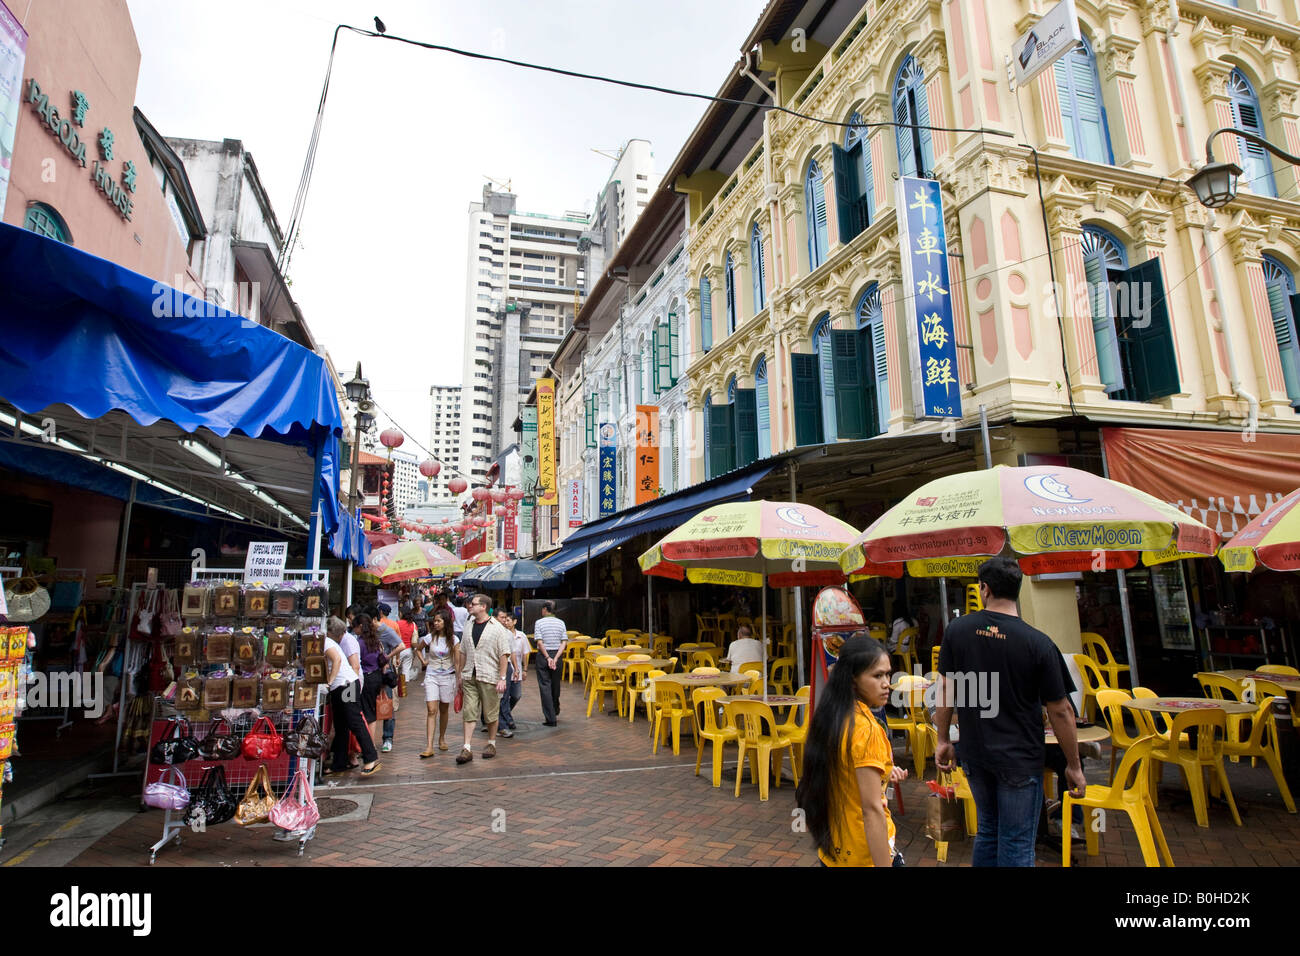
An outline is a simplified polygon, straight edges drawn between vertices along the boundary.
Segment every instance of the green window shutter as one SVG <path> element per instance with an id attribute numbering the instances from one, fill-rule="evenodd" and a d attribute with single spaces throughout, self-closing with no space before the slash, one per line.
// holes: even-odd
<path id="1" fill-rule="evenodd" d="M 743 467 L 758 459 L 758 426 L 757 397 L 754 389 L 737 389 L 735 393 L 734 418 L 735 467 Z"/>
<path id="2" fill-rule="evenodd" d="M 1097 250 L 1086 255 L 1084 261 L 1088 293 L 1092 317 L 1092 323 L 1101 381 L 1107 393 L 1122 391 L 1125 387 L 1106 268 L 1103 254 Z"/>
<path id="3" fill-rule="evenodd" d="M 655 329 L 655 380 L 657 393 L 667 391 L 674 383 L 672 373 L 670 328 L 667 324 L 662 324 Z"/>
<path id="4" fill-rule="evenodd" d="M 771 435 L 768 381 L 764 378 L 756 382 L 755 395 L 756 401 L 757 441 L 757 453 L 759 458 L 766 458 L 771 456 Z"/>
<path id="5" fill-rule="evenodd" d="M 708 412 L 709 442 L 708 456 L 709 478 L 724 474 L 734 469 L 735 454 L 733 441 L 732 410 L 731 405 L 721 405 L 711 404 L 707 406 Z"/>
<path id="6" fill-rule="evenodd" d="M 700 282 L 701 345 L 702 351 L 706 353 L 712 349 L 712 315 L 711 284 L 706 276 L 702 276 Z"/>
<path id="7" fill-rule="evenodd" d="M 833 356 L 837 436 L 844 439 L 859 439 L 867 437 L 866 414 L 858 352 L 858 331 L 831 331 L 831 340 Z"/>
<path id="8" fill-rule="evenodd" d="M 872 437 L 880 433 L 880 398 L 878 392 L 875 368 L 874 334 L 879 320 L 858 330 L 857 348 L 860 367 L 859 371 L 864 409 L 866 437 Z"/>
<path id="9" fill-rule="evenodd" d="M 795 426 L 795 445 L 819 444 L 822 440 L 821 401 L 818 368 L 819 356 L 810 354 L 792 353 L 792 401 Z"/>
<path id="10" fill-rule="evenodd" d="M 593 392 L 588 396 L 586 404 L 586 430 L 585 428 L 586 447 L 591 448 L 596 447 L 596 425 L 598 394 Z"/>
<path id="11" fill-rule="evenodd" d="M 815 339 L 818 345 L 818 362 L 822 428 L 821 442 L 834 442 L 837 437 L 837 429 L 834 356 L 831 336 L 829 328 L 826 333 Z"/>
<path id="12" fill-rule="evenodd" d="M 837 209 L 839 240 L 846 244 L 862 231 L 865 226 L 860 220 L 858 198 L 862 190 L 857 182 L 858 163 L 855 156 L 836 145 L 832 144 L 832 153 L 834 184 Z"/>
<path id="13" fill-rule="evenodd" d="M 1120 280 L 1128 285 L 1128 294 L 1117 298 L 1122 309 L 1117 311 L 1117 319 L 1129 346 L 1130 366 L 1133 378 L 1130 391 L 1136 401 L 1149 401 L 1178 393 L 1181 389 L 1174 343 L 1161 272 L 1159 258 L 1152 258 L 1126 271 Z"/>
<path id="14" fill-rule="evenodd" d="M 680 347 L 678 326 L 675 313 L 669 313 L 668 332 L 670 360 L 670 367 L 669 386 L 673 386 L 678 382 L 680 375 Z"/>
<path id="15" fill-rule="evenodd" d="M 1287 394 L 1293 404 L 1300 403 L 1300 345 L 1296 338 L 1295 314 L 1300 307 L 1300 295 L 1288 296 L 1285 282 L 1278 280 L 1267 282 L 1267 291 L 1271 313 Z"/>
<path id="16" fill-rule="evenodd" d="M 930 174 L 934 166 L 932 139 L 933 135 L 931 130 L 927 128 L 931 121 L 929 112 L 927 91 L 923 76 L 921 76 L 918 68 L 917 80 L 914 89 L 918 130 L 918 140 L 920 144 L 920 156 L 918 160 L 918 175 L 925 176 Z"/>

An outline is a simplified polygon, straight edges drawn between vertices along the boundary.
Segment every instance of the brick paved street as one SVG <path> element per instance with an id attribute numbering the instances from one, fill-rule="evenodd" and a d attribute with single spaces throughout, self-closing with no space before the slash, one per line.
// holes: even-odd
<path id="1" fill-rule="evenodd" d="M 739 799 L 734 799 L 734 748 L 719 791 L 709 787 L 706 762 L 700 778 L 693 776 L 694 746 L 685 742 L 678 758 L 669 750 L 651 755 L 647 723 L 600 715 L 584 718 L 577 685 L 565 685 L 560 728 L 542 728 L 535 684 L 530 678 L 516 716 L 521 730 L 513 740 L 500 740 L 496 759 L 481 759 L 482 734 L 475 736 L 476 759 L 465 767 L 454 764 L 458 743 L 429 761 L 417 758 L 423 747 L 423 706 L 418 686 L 399 711 L 397 745 L 374 780 L 347 776 L 337 785 L 317 788 L 318 799 L 372 797 L 367 818 L 322 823 L 300 861 L 295 845 L 274 843 L 269 828 L 243 830 L 230 823 L 163 848 L 157 866 L 222 865 L 725 865 L 811 865 L 816 861 L 806 834 L 792 832 L 793 789 L 788 781 L 764 805 L 747 779 Z M 1176 807 L 1172 790 L 1161 800 L 1160 815 L 1177 866 L 1292 865 L 1300 858 L 1300 817 L 1286 813 L 1267 769 L 1228 765 L 1245 826 L 1235 828 L 1225 808 L 1211 807 L 1210 829 L 1196 828 L 1189 804 Z M 161 834 L 161 812 L 135 813 L 72 859 L 72 866 L 145 866 L 149 847 Z M 922 783 L 910 779 L 903 788 L 906 815 L 896 817 L 899 844 L 910 866 L 937 866 L 933 844 L 922 835 L 925 791 Z M 1073 865 L 1092 867 L 1141 865 L 1138 847 L 1126 820 L 1111 818 L 1099 857 L 1088 859 L 1078 845 Z M 971 843 L 952 844 L 947 866 L 968 865 Z M 1039 847 L 1039 865 L 1060 865 L 1059 843 Z M 1104 783 L 1106 760 L 1088 762 L 1089 779 Z M 1166 786 L 1173 788 L 1174 771 L 1166 770 Z M 908 767 L 900 742 L 895 755 Z"/>

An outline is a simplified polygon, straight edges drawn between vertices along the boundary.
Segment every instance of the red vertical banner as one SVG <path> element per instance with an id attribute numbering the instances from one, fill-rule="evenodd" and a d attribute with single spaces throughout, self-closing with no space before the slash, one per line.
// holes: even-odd
<path id="1" fill-rule="evenodd" d="M 503 549 L 512 553 L 517 551 L 517 520 L 514 509 L 509 509 L 505 514 L 503 525 Z"/>
<path id="2" fill-rule="evenodd" d="M 635 503 L 640 504 L 659 497 L 659 406 L 636 405 L 637 418 L 636 437 Z"/>

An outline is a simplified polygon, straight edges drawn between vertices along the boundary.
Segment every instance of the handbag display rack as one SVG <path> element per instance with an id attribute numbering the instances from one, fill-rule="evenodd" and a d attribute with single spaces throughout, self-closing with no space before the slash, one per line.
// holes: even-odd
<path id="1" fill-rule="evenodd" d="M 270 785 L 276 797 L 282 799 L 295 784 L 298 767 L 303 768 L 308 781 L 313 781 L 320 758 L 300 758 L 283 749 L 273 758 L 249 758 L 245 754 L 244 740 L 252 734 L 265 746 L 266 721 L 256 716 L 223 722 L 218 711 L 177 712 L 170 701 L 155 698 L 143 788 L 166 779 L 173 765 L 153 762 L 155 745 L 166 736 L 171 738 L 179 720 L 187 721 L 191 737 L 202 743 L 214 729 L 218 736 L 229 733 L 240 741 L 230 759 L 204 759 L 203 755 L 178 765 L 194 799 L 201 798 L 201 783 L 209 770 L 220 767 L 231 798 L 237 803 L 264 765 L 268 770 Z M 313 707 L 295 708 L 290 700 L 282 711 L 265 712 L 257 709 L 282 738 L 297 729 L 309 715 L 320 725 L 324 684 L 316 685 Z M 162 837 L 150 847 L 150 863 L 155 862 L 158 851 L 173 840 L 179 845 L 186 829 L 203 834 L 207 827 L 191 820 L 191 808 L 164 810 Z M 236 635 L 245 624 L 260 628 L 281 625 L 300 631 L 300 621 L 308 618 L 324 632 L 326 616 L 294 615 L 292 619 L 273 615 L 253 619 L 242 617 L 217 617 L 211 612 L 203 619 L 206 625 L 234 626 Z M 243 580 L 243 569 L 198 569 L 193 570 L 191 580 L 224 582 Z M 328 571 L 284 571 L 284 581 L 303 580 L 322 581 L 328 589 Z M 315 835 L 315 825 L 297 835 L 298 855 L 302 855 L 306 845 Z M 295 660 L 302 660 L 302 639 L 291 641 Z M 241 710 L 251 715 L 253 708 L 239 708 L 233 703 L 222 711 Z M 178 693 L 183 667 L 177 664 Z M 208 749 L 229 752 L 229 745 Z M 237 826 L 233 820 L 214 826 Z M 248 750 L 257 751 L 259 747 L 250 743 Z M 196 623 L 187 617 L 185 624 Z"/>

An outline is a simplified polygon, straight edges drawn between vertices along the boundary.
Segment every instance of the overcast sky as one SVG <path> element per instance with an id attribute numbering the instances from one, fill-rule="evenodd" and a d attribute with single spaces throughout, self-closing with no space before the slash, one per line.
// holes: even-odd
<path id="1" fill-rule="evenodd" d="M 588 210 L 614 164 L 591 149 L 614 149 L 632 137 L 651 141 L 658 171 L 665 171 L 702 113 L 705 102 L 556 76 L 365 37 L 341 32 L 300 246 L 291 265 L 292 290 L 318 342 L 329 351 L 345 380 L 359 358 L 381 405 L 420 443 L 428 445 L 429 385 L 460 383 L 464 308 L 467 206 L 480 196 L 485 175 L 512 182 L 520 211 Z M 715 94 L 764 4 L 762 0 L 545 0 L 313 2 L 309 0 L 128 0 L 142 56 L 136 103 L 164 135 L 202 139 L 240 138 L 255 159 L 283 229 L 287 228 L 336 23 L 372 28 L 377 14 L 392 34 L 518 59 L 693 91 Z"/>

